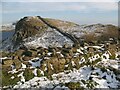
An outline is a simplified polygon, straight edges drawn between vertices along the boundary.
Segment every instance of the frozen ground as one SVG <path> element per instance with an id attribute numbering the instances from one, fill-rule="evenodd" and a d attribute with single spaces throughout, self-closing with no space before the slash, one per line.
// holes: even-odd
<path id="1" fill-rule="evenodd" d="M 24 72 L 22 72 L 17 76 L 21 78 L 21 80 L 13 87 L 16 88 L 54 88 L 56 90 L 58 88 L 64 88 L 69 90 L 69 89 L 66 85 L 65 87 L 65 83 L 74 82 L 79 82 L 81 87 L 88 88 L 90 89 L 91 87 L 94 88 L 119 88 L 120 86 L 120 81 L 116 79 L 119 78 L 119 75 L 116 75 L 111 69 L 110 71 L 109 67 L 115 68 L 114 69 L 119 71 L 120 67 L 119 62 L 119 58 L 114 59 L 116 60 L 109 59 L 111 54 L 109 51 L 107 51 L 100 56 L 99 54 L 95 54 L 94 56 L 87 58 L 91 61 L 90 62 L 97 60 L 99 58 L 103 59 L 100 61 L 92 67 L 89 65 L 81 67 L 77 70 L 78 69 L 73 68 L 73 70 L 64 70 L 64 72 L 59 72 L 61 73 L 54 74 L 51 76 L 52 80 L 47 78 L 48 77 L 44 76 L 44 72 L 43 71 L 39 69 L 43 76 L 39 77 L 37 75 L 37 68 L 35 67 L 40 67 L 42 59 L 37 58 L 39 57 L 34 58 L 27 62 L 31 63 L 32 73 L 34 73 L 34 78 L 30 79 L 29 81 L 25 81 L 25 79 L 23 73 Z M 25 71 L 24 70 L 26 67 L 26 65 L 22 63 L 21 66 L 22 64 L 21 70 L 20 68 L 17 72 L 16 69 L 14 69 L 8 73 L 12 72 L 11 73 L 13 74 L 18 72 L 21 71 Z M 80 60 L 80 64 L 86 61 L 84 57 Z M 80 53 L 84 53 L 81 51 L 82 47 L 81 49 L 77 49 L 77 51 Z M 73 61 L 72 63 L 73 67 L 75 64 Z M 120 53 L 118 52 L 117 51 L 116 56 Z M 34 60 L 36 60 L 36 62 L 31 62 Z M 53 68 L 52 63 L 51 66 L 52 70 Z M 104 71 L 102 68 L 103 66 L 105 69 Z M 13 79 L 14 79 L 14 76 L 10 77 Z M 68 67 L 67 65 L 64 67 Z M 101 67 L 98 66 L 101 65 Z M 47 70 L 47 68 L 44 69 Z M 5 58 L 7 58 L 6 56 Z M 3 57 L 2 59 L 4 59 Z"/>
<path id="2" fill-rule="evenodd" d="M 32 79 L 28 81 L 23 84 L 20 82 L 18 82 L 18 85 L 15 85 L 14 88 L 29 88 L 34 87 L 41 88 L 39 87 L 47 88 L 45 87 L 50 88 L 52 88 L 62 83 L 64 85 L 65 83 L 72 82 L 80 82 L 81 86 L 85 88 L 91 88 L 87 86 L 87 83 L 85 83 L 82 81 L 89 82 L 90 79 L 92 82 L 88 84 L 92 84 L 93 82 L 93 87 L 96 88 L 118 88 L 119 82 L 120 81 L 116 80 L 116 75 L 112 72 L 114 71 L 107 70 L 107 72 L 102 72 L 101 69 L 97 68 L 94 69 L 96 70 L 91 70 L 91 67 L 83 66 L 85 67 L 83 67 L 78 70 L 74 69 L 73 71 L 69 70 L 71 71 L 65 71 L 57 74 L 53 74 L 52 76 L 53 80 L 49 80 L 49 79 L 43 76 L 44 77 L 35 77 Z M 21 78 L 21 82 L 22 81 L 25 79 Z M 68 74 L 65 72 L 69 72 Z"/>

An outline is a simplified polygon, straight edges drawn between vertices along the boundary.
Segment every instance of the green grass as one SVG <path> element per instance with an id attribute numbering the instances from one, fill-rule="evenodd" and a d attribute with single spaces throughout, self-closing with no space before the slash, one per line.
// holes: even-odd
<path id="1" fill-rule="evenodd" d="M 65 87 L 66 85 L 70 90 L 74 90 L 78 89 L 83 90 L 82 87 L 81 87 L 79 82 L 67 82 L 69 83 L 65 83 Z"/>
<path id="2" fill-rule="evenodd" d="M 110 55 L 110 59 L 116 59 L 115 54 L 114 53 L 111 57 Z"/>
<path id="3" fill-rule="evenodd" d="M 97 84 L 95 81 L 91 80 L 88 80 L 84 83 L 86 83 L 86 87 L 89 89 L 93 89 Z"/>
<path id="4" fill-rule="evenodd" d="M 92 61 L 91 66 L 92 64 L 92 66 L 97 64 L 97 63 L 101 61 L 101 58 L 96 59 L 98 60 Z"/>
<path id="5" fill-rule="evenodd" d="M 27 69 L 26 68 L 23 74 L 24 78 L 25 76 L 25 81 L 27 81 L 33 78 L 34 78 L 34 73 L 31 71 L 33 70 Z"/>
<path id="6" fill-rule="evenodd" d="M 39 77 L 43 76 L 41 73 L 39 69 L 37 69 L 37 76 Z"/>
<path id="7" fill-rule="evenodd" d="M 2 71 L 2 86 L 6 86 L 13 85 L 17 84 L 17 82 L 21 79 L 18 77 L 17 76 L 16 74 L 13 75 L 9 73 L 8 75 L 7 71 Z M 12 76 L 16 77 L 13 79 L 11 79 Z"/>

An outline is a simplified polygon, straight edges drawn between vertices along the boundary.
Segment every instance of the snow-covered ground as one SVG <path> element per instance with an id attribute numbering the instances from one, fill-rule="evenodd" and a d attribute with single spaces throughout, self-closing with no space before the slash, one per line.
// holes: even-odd
<path id="1" fill-rule="evenodd" d="M 100 24 L 94 24 L 92 25 L 81 25 L 71 26 L 73 27 L 70 26 L 66 28 L 64 27 L 58 27 L 61 29 L 66 32 L 70 33 L 76 36 L 76 37 L 80 37 L 86 34 L 93 33 L 93 32 L 97 34 L 95 35 L 99 35 L 98 36 L 102 33 L 106 31 L 103 29 L 107 29 L 106 28 L 104 25 Z M 97 32 L 99 33 L 96 33 Z"/>
<path id="2" fill-rule="evenodd" d="M 40 37 L 36 37 L 32 38 L 34 40 L 31 40 L 31 37 L 27 39 L 25 39 L 25 44 L 23 45 L 30 47 L 37 47 L 35 48 L 39 47 L 44 47 L 53 46 L 57 47 L 55 46 L 60 47 L 61 47 L 66 44 L 71 45 L 69 46 L 73 45 L 73 43 L 70 39 L 63 36 L 63 35 L 56 31 L 50 28 L 48 28 L 45 33 L 41 36 Z"/>
<path id="3" fill-rule="evenodd" d="M 94 85 L 94 88 L 118 88 L 119 82 L 120 81 L 116 80 L 116 75 L 112 72 L 114 71 L 107 70 L 107 72 L 102 72 L 101 69 L 97 68 L 96 68 L 93 70 L 91 70 L 91 67 L 83 66 L 85 67 L 80 68 L 79 70 L 73 69 L 73 71 L 69 70 L 71 71 L 65 71 L 57 74 L 53 74 L 52 76 L 53 80 L 50 80 L 46 77 L 45 76 L 41 77 L 35 77 L 32 79 L 28 81 L 23 84 L 19 82 L 18 84 L 13 87 L 16 88 L 30 88 L 34 87 L 41 88 L 39 87 L 48 88 L 52 88 L 62 83 L 64 85 L 65 83 L 72 82 L 78 82 L 80 83 L 82 87 L 86 88 L 90 88 L 86 86 L 88 85 L 86 83 L 85 85 L 82 81 L 84 80 L 86 82 L 90 80 L 92 80 L 93 83 L 97 83 L 97 85 Z M 68 74 L 65 72 L 69 72 Z"/>
<path id="4" fill-rule="evenodd" d="M 25 82 L 25 79 L 22 72 L 17 76 L 22 78 L 21 79 L 14 87 L 15 88 L 55 88 L 52 90 L 56 90 L 58 88 L 63 88 L 69 90 L 69 89 L 66 85 L 65 87 L 65 83 L 74 82 L 79 82 L 81 87 L 87 88 L 91 88 L 92 85 L 92 88 L 118 88 L 120 87 L 120 83 L 118 79 L 115 77 L 119 77 L 119 75 L 117 75 L 114 73 L 115 72 L 111 70 L 107 67 L 111 67 L 117 70 L 119 70 L 120 66 L 118 62 L 119 62 L 119 59 L 115 60 L 109 59 L 111 54 L 109 51 L 107 51 L 102 54 L 103 55 L 95 54 L 94 56 L 87 58 L 91 61 L 89 62 L 92 62 L 98 59 L 99 58 L 103 59 L 94 65 L 94 67 L 92 67 L 89 65 L 85 65 L 81 67 L 77 70 L 78 69 L 73 68 L 73 70 L 64 70 L 64 72 L 62 72 L 55 74 L 52 75 L 52 80 L 47 78 L 48 77 L 44 76 L 44 72 L 41 70 L 36 68 L 36 67 L 40 67 L 40 62 L 43 60 L 38 57 L 34 58 L 27 62 L 31 63 L 31 66 L 33 69 L 32 73 L 34 74 L 34 78 L 30 79 L 30 80 Z M 37 70 L 39 70 L 43 76 L 39 77 L 37 75 Z M 82 57 L 79 63 L 80 64 L 84 62 L 85 62 L 85 58 L 83 57 Z M 26 65 L 22 63 L 22 70 L 26 68 Z M 81 49 L 77 49 L 77 52 L 81 53 Z M 75 66 L 75 64 L 72 60 L 72 66 Z M 104 71 L 100 68 L 104 67 L 105 69 L 105 71 Z M 52 68 L 53 71 L 54 69 L 51 63 L 50 65 Z M 13 70 L 14 73 L 16 73 L 16 70 Z M 65 67 L 68 67 L 68 65 L 65 65 Z M 11 78 L 15 79 L 14 78 L 13 75 Z M 97 67 L 100 65 L 101 65 L 101 67 Z M 47 68 L 44 69 L 47 70 Z M 118 54 L 117 52 L 116 54 Z M 62 83 L 62 87 L 61 85 Z M 35 62 L 32 62 L 33 61 Z M 46 64 L 45 65 L 46 67 Z"/>
<path id="5" fill-rule="evenodd" d="M 36 58 L 35 58 L 31 60 L 29 60 L 29 62 L 32 66 L 33 68 L 38 67 L 40 67 L 40 62 L 41 64 L 42 59 L 39 59 L 38 57 Z M 33 60 L 37 60 L 35 62 L 31 61 Z"/>

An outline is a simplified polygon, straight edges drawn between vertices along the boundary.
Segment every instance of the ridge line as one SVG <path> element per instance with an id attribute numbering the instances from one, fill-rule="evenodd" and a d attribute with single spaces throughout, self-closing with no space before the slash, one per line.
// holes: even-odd
<path id="1" fill-rule="evenodd" d="M 45 21 L 42 17 L 38 16 L 36 16 L 48 26 L 54 29 L 60 33 L 64 36 L 68 38 L 72 41 L 74 41 L 72 42 L 76 45 L 74 46 L 79 46 L 80 43 L 79 42 L 76 37 L 65 32 L 63 32 L 58 28 L 57 27 L 52 25 Z"/>

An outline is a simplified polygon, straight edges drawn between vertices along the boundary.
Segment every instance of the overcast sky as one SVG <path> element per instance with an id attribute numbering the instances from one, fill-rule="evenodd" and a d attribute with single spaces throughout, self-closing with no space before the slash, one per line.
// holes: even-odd
<path id="1" fill-rule="evenodd" d="M 2 22 L 5 23 L 11 23 L 25 16 L 40 16 L 50 18 L 54 18 L 64 20 L 71 21 L 75 22 L 79 24 L 89 24 L 98 23 L 109 24 L 113 24 L 117 25 L 118 21 L 118 0 L 101 0 L 101 2 L 98 2 L 98 0 L 83 0 L 85 1 L 81 0 L 80 2 L 72 2 L 68 2 L 72 0 L 63 0 L 67 2 L 46 2 L 40 2 L 37 0 L 29 0 L 29 2 L 26 0 L 22 0 L 15 2 L 15 0 L 3 0 L 1 6 L 2 4 L 2 11 L 1 9 L 0 14 L 2 14 Z M 51 0 L 54 1 L 56 0 Z M 44 0 L 40 0 L 42 1 Z"/>

